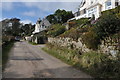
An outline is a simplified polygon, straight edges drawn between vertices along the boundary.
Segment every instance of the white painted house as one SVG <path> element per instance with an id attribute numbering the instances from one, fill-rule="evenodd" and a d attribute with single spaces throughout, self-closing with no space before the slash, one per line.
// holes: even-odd
<path id="1" fill-rule="evenodd" d="M 49 21 L 45 18 L 41 21 L 40 18 L 39 18 L 36 23 L 34 32 L 33 33 L 33 34 L 38 33 L 44 30 L 45 30 L 51 26 L 49 25 L 51 25 Z"/>
<path id="2" fill-rule="evenodd" d="M 75 13 L 75 18 L 70 19 L 73 20 L 71 19 L 76 19 L 76 20 L 81 18 L 92 17 L 94 14 L 95 18 L 95 19 L 99 18 L 101 14 L 101 12 L 107 10 L 112 9 L 118 6 L 119 4 L 120 6 L 120 0 L 82 0 L 81 5 L 80 3 L 79 11 Z"/>

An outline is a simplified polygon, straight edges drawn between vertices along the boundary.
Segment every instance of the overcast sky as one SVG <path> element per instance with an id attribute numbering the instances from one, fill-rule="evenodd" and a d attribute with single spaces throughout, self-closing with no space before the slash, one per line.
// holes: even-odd
<path id="1" fill-rule="evenodd" d="M 1 9 L 2 7 L 2 19 L 8 18 L 12 18 L 17 17 L 15 18 L 20 18 L 22 22 L 26 23 L 33 22 L 31 23 L 36 23 L 36 21 L 38 18 L 42 18 L 41 19 L 47 16 L 48 15 L 52 14 L 58 9 L 64 9 L 68 11 L 73 11 L 73 14 L 76 10 L 77 12 L 78 4 L 79 6 L 81 0 L 78 1 L 80 2 L 76 2 L 72 0 L 55 0 L 57 1 L 53 0 L 49 0 L 49 2 L 44 0 L 44 3 L 43 0 L 39 1 L 41 0 L 27 0 L 29 1 L 20 0 L 18 1 L 20 2 L 16 2 L 19 0 L 16 1 L 17 0 L 3 0 L 2 2 L 2 6 L 0 6 Z"/>

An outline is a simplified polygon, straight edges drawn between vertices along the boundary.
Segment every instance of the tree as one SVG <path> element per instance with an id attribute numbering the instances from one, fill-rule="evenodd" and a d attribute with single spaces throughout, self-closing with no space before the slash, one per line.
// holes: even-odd
<path id="1" fill-rule="evenodd" d="M 54 24 L 57 23 L 57 20 L 54 15 L 49 15 L 46 17 L 49 22 Z"/>
<path id="2" fill-rule="evenodd" d="M 15 18 L 11 18 L 13 19 L 10 19 L 10 21 L 12 24 L 12 33 L 15 37 L 16 36 L 20 35 L 21 31 L 20 24 L 21 26 L 20 19 Z"/>
<path id="3" fill-rule="evenodd" d="M 6 19 L 2 21 L 2 33 L 3 35 L 7 35 L 16 36 L 21 34 L 22 33 L 21 26 L 23 24 L 20 23 L 20 19 L 16 18 L 11 18 L 13 19 Z"/>
<path id="4" fill-rule="evenodd" d="M 73 13 L 71 12 L 73 11 L 68 11 L 57 9 L 59 10 L 56 10 L 54 14 L 50 15 L 49 14 L 46 18 L 50 21 L 49 22 L 53 24 L 58 23 L 63 23 L 68 22 L 66 21 L 74 17 Z"/>
<path id="5" fill-rule="evenodd" d="M 23 31 L 25 35 L 31 35 L 34 30 L 35 26 L 36 25 L 32 25 L 30 22 L 30 24 L 26 24 L 22 26 L 22 31 Z"/>

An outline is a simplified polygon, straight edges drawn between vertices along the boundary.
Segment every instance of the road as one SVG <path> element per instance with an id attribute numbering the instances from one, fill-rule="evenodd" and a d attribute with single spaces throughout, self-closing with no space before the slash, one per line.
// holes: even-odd
<path id="1" fill-rule="evenodd" d="M 52 56 L 41 50 L 42 47 L 44 47 L 44 45 L 32 45 L 27 42 L 23 41 L 21 42 L 16 42 L 14 45 L 14 46 L 10 52 L 10 55 L 9 60 L 3 73 L 3 78 L 90 78 L 92 77 L 79 70 L 77 70 L 69 65 Z"/>

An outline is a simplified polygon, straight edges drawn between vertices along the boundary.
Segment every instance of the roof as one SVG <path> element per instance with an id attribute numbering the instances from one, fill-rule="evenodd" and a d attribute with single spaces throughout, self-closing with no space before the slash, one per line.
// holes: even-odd
<path id="1" fill-rule="evenodd" d="M 45 18 L 41 21 L 40 25 L 49 26 L 51 25 L 49 21 Z"/>

